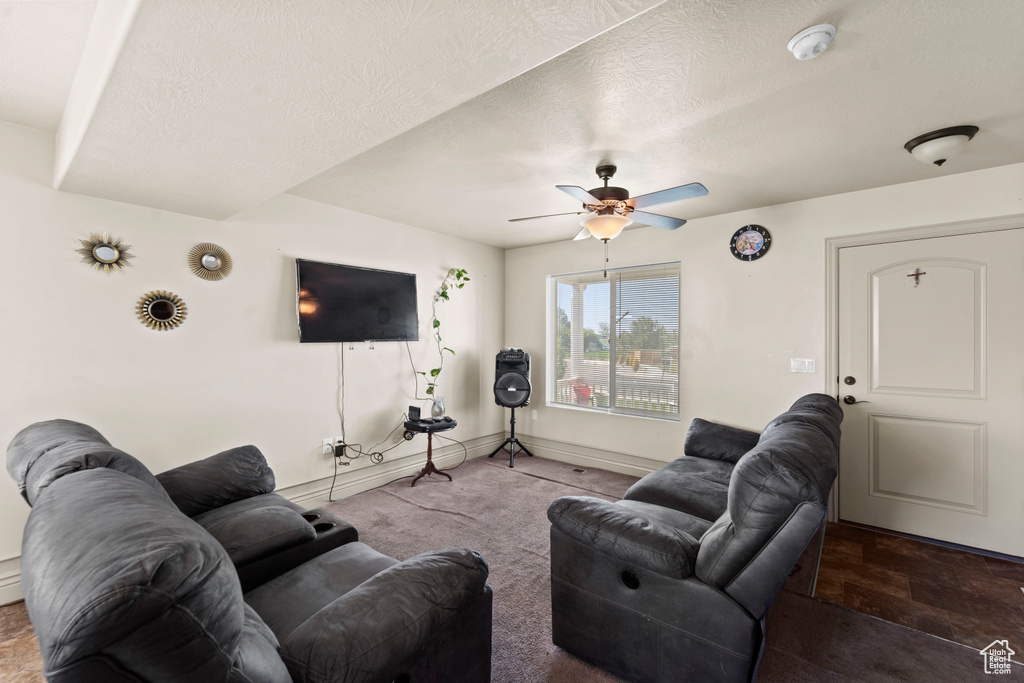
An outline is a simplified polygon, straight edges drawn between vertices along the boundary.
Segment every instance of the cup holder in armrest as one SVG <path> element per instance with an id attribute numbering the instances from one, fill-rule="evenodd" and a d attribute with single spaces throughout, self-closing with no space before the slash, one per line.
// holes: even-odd
<path id="1" fill-rule="evenodd" d="M 321 534 L 326 532 L 332 529 L 336 526 L 333 522 L 326 522 L 312 525 L 317 534 Z"/>
<path id="2" fill-rule="evenodd" d="M 320 519 L 321 515 L 317 513 L 312 512 L 302 513 L 301 517 L 311 524 L 317 520 Z"/>

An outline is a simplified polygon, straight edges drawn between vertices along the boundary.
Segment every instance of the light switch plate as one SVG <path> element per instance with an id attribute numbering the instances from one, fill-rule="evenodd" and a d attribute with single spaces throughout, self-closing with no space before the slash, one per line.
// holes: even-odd
<path id="1" fill-rule="evenodd" d="M 791 358 L 791 373 L 810 373 L 812 374 L 816 372 L 815 365 L 815 359 L 807 359 Z"/>

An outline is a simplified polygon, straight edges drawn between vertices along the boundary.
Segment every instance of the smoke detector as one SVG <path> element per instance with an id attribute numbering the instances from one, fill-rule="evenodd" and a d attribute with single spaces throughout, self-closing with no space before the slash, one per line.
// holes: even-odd
<path id="1" fill-rule="evenodd" d="M 798 60 L 811 60 L 826 50 L 836 35 L 836 27 L 829 24 L 822 24 L 805 29 L 793 37 L 786 46 Z"/>

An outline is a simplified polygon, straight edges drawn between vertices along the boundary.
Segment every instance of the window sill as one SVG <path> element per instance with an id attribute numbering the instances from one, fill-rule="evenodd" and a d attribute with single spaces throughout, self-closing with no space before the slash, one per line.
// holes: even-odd
<path id="1" fill-rule="evenodd" d="M 633 418 L 661 422 L 680 422 L 681 420 L 678 413 L 665 413 L 665 417 L 617 412 L 612 412 L 602 409 L 583 406 L 579 406 L 556 402 L 545 399 L 545 406 L 560 409 L 577 412 L 582 412 L 594 415 Z"/>

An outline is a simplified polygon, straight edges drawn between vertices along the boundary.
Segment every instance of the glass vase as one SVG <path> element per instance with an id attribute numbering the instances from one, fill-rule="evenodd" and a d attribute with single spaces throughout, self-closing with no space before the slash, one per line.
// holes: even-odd
<path id="1" fill-rule="evenodd" d="M 434 396 L 431 408 L 431 416 L 435 418 L 441 417 L 445 414 L 444 397 L 442 396 Z"/>

